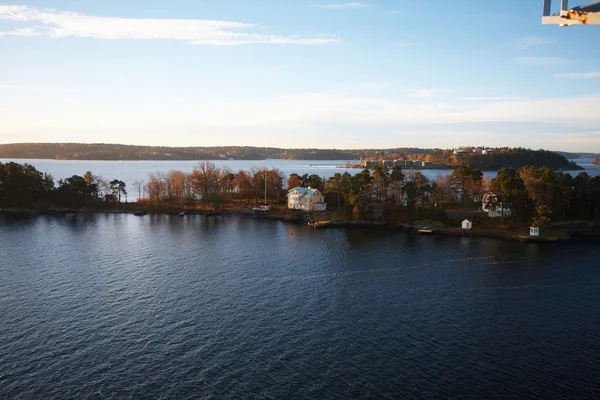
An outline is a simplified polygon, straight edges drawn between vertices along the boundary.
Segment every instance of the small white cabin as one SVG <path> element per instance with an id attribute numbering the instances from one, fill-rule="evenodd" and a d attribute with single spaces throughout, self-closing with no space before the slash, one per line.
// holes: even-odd
<path id="1" fill-rule="evenodd" d="M 466 219 L 462 221 L 462 229 L 468 229 L 468 230 L 472 229 L 472 221 L 468 220 L 470 219 Z"/>
<path id="2" fill-rule="evenodd" d="M 290 209 L 301 210 L 306 212 L 315 211 L 326 211 L 326 205 L 323 194 L 319 190 L 308 188 L 297 187 L 288 191 L 288 208 Z"/>
<path id="3" fill-rule="evenodd" d="M 530 236 L 539 236 L 539 227 L 530 227 Z"/>

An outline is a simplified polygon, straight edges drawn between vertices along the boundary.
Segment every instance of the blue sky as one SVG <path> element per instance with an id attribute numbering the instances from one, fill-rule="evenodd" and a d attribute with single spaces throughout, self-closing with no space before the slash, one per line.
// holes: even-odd
<path id="1" fill-rule="evenodd" d="M 464 145 L 514 146 L 600 152 L 600 50 L 600 26 L 561 28 L 541 25 L 542 1 L 414 0 L 375 1 L 283 0 L 56 1 L 0 2 L 0 142 L 98 142 L 159 145 L 245 145 L 291 147 L 354 148 L 377 147 L 454 147 Z"/>

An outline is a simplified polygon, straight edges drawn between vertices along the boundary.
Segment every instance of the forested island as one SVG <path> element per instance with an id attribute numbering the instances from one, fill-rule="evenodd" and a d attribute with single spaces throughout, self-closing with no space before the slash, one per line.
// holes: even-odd
<path id="1" fill-rule="evenodd" d="M 570 161 L 565 157 L 555 152 L 544 150 L 534 150 L 523 148 L 497 148 L 478 151 L 472 148 L 466 148 L 457 150 L 441 150 L 435 151 L 427 155 L 425 159 L 436 164 L 441 164 L 449 166 L 455 166 L 467 164 L 484 171 L 498 170 L 503 167 L 510 167 L 518 169 L 527 166 L 549 167 L 555 170 L 580 170 L 584 169 L 574 162 Z"/>
<path id="2" fill-rule="evenodd" d="M 94 175 L 91 171 L 58 180 L 28 164 L 0 163 L 0 213 L 60 212 L 84 210 L 98 212 L 203 213 L 215 214 L 234 213 L 251 214 L 252 207 L 265 201 L 272 209 L 261 217 L 299 221 L 309 220 L 313 226 L 355 224 L 411 224 L 424 220 L 453 234 L 472 234 L 451 228 L 457 219 L 470 218 L 485 229 L 485 235 L 492 236 L 500 232 L 510 238 L 531 224 L 546 228 L 551 223 L 569 223 L 575 220 L 591 221 L 600 219 L 600 176 L 592 177 L 583 171 L 575 176 L 545 167 L 526 166 L 519 169 L 504 166 L 491 181 L 484 178 L 482 171 L 469 165 L 461 165 L 447 175 L 431 180 L 418 170 L 404 170 L 400 167 L 376 166 L 356 174 L 338 173 L 327 179 L 315 175 L 284 174 L 276 168 L 256 168 L 234 172 L 227 167 L 219 168 L 209 161 L 200 161 L 190 173 L 176 170 L 151 173 L 145 181 L 136 181 L 130 189 L 117 177 L 104 178 Z M 315 188 L 325 195 L 327 211 L 319 213 L 306 213 L 286 208 L 287 189 L 296 187 Z M 500 218 L 491 217 L 481 209 L 485 198 L 489 199 L 485 204 L 489 209 L 502 210 Z M 510 215 L 504 215 L 505 209 L 511 209 Z M 493 192 L 493 197 L 483 196 Z"/>

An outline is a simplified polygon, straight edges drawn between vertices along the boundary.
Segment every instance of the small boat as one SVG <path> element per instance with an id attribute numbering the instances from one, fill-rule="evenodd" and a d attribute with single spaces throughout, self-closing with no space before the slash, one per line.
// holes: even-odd
<path id="1" fill-rule="evenodd" d="M 186 215 L 185 212 L 182 212 L 178 215 L 182 217 Z"/>
<path id="2" fill-rule="evenodd" d="M 134 216 L 143 216 L 147 214 L 147 211 L 143 210 L 138 210 L 133 213 Z"/>
<path id="3" fill-rule="evenodd" d="M 431 234 L 432 232 L 432 230 L 430 229 L 420 229 L 419 228 L 418 233 L 423 234 Z"/>

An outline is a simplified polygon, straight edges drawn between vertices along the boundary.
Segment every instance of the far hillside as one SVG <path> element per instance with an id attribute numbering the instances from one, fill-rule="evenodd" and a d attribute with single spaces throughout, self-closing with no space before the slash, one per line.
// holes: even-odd
<path id="1" fill-rule="evenodd" d="M 363 157 L 378 157 L 384 154 L 399 157 L 408 154 L 430 154 L 435 149 L 407 148 L 381 149 L 353 149 L 349 150 L 339 149 L 295 148 L 290 149 L 282 148 L 239 146 L 185 147 L 148 146 L 96 143 L 92 144 L 80 143 L 15 143 L 11 144 L 0 144 L 0 158 L 17 159 L 53 159 L 76 160 L 230 160 L 255 160 L 278 159 L 315 160 L 342 160 L 346 161 L 357 160 Z"/>
<path id="2" fill-rule="evenodd" d="M 97 143 L 93 144 L 77 143 L 16 143 L 14 144 L 0 144 L 0 158 L 11 159 L 52 159 L 75 160 L 257 160 L 274 159 L 307 160 L 328 160 L 353 161 L 361 159 L 382 160 L 414 160 L 431 161 L 433 165 L 450 168 L 465 164 L 469 164 L 481 170 L 497 170 L 508 165 L 517 169 L 527 165 L 566 170 L 577 170 L 582 168 L 556 152 L 518 148 L 481 148 L 469 147 L 456 150 L 446 150 L 403 147 L 387 149 L 321 149 L 311 148 L 295 149 L 242 146 L 180 147 L 147 146 Z"/>

